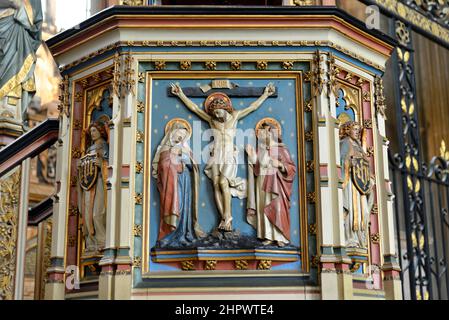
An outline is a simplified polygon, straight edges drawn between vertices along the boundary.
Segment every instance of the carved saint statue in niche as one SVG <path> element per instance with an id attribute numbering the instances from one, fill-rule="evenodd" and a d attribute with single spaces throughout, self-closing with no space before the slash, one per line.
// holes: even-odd
<path id="1" fill-rule="evenodd" d="M 271 245 L 276 244 L 281 247 L 290 244 L 290 213 L 292 188 L 296 173 L 296 167 L 286 146 L 282 141 L 282 132 L 281 126 L 275 119 L 267 118 L 260 121 L 256 126 L 257 148 L 257 152 L 251 145 L 247 145 L 248 163 L 249 167 L 247 213 L 247 220 L 257 231 L 257 238 L 264 241 L 264 245 Z"/>
<path id="2" fill-rule="evenodd" d="M 343 199 L 346 246 L 350 248 L 368 248 L 368 242 L 369 218 L 374 202 L 374 194 L 373 189 L 374 183 L 371 177 L 371 172 L 368 153 L 364 150 L 361 141 L 361 126 L 356 122 L 350 121 L 341 125 L 340 130 L 340 139 L 341 163 L 343 170 Z"/>
<path id="3" fill-rule="evenodd" d="M 273 84 L 269 84 L 260 98 L 245 109 L 241 110 L 234 110 L 231 100 L 226 94 L 217 92 L 210 95 L 205 102 L 205 110 L 202 109 L 186 96 L 180 86 L 172 84 L 172 93 L 180 98 L 187 108 L 199 116 L 203 120 L 208 122 L 213 131 L 214 140 L 211 155 L 205 169 L 205 173 L 213 181 L 215 200 L 221 219 L 218 229 L 229 232 L 232 231 L 232 197 L 245 198 L 247 193 L 246 186 L 246 180 L 236 176 L 238 168 L 237 164 L 238 150 L 234 143 L 238 121 L 255 111 L 265 102 L 267 98 L 274 94 L 276 90 Z"/>
<path id="4" fill-rule="evenodd" d="M 88 146 L 83 157 L 81 158 L 78 166 L 79 180 L 79 194 L 78 199 L 80 212 L 82 217 L 82 230 L 85 242 L 85 247 L 84 254 L 99 254 L 104 249 L 106 234 L 106 218 L 107 196 L 106 182 L 107 180 L 107 169 L 109 154 L 107 120 L 92 123 L 88 128 L 86 141 Z"/>
<path id="5" fill-rule="evenodd" d="M 198 201 L 199 179 L 199 168 L 193 159 L 192 152 L 188 144 L 192 131 L 190 124 L 186 121 L 182 119 L 173 119 L 167 124 L 164 137 L 156 152 L 152 165 L 152 175 L 157 181 L 157 187 L 160 194 L 160 225 L 158 238 L 160 247 L 173 247 L 186 246 L 194 243 L 205 235 L 198 224 Z"/>

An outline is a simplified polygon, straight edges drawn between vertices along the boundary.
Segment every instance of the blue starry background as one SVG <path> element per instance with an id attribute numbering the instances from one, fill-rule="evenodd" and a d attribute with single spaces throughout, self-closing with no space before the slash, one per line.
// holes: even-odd
<path id="1" fill-rule="evenodd" d="M 239 79 L 228 79 L 240 87 L 266 87 L 271 81 L 277 88 L 278 96 L 267 99 L 261 108 L 240 121 L 237 128 L 245 130 L 254 129 L 258 121 L 266 117 L 272 117 L 282 124 L 283 141 L 287 146 L 298 169 L 298 136 L 296 100 L 296 79 Z M 182 88 L 189 87 L 198 87 L 211 83 L 210 77 L 202 79 L 154 79 L 152 83 L 151 130 L 151 162 L 163 137 L 167 123 L 174 118 L 184 118 L 194 127 L 194 120 L 196 126 L 200 125 L 203 132 L 210 129 L 210 125 L 188 110 L 182 102 L 176 97 L 168 97 L 167 90 L 171 83 L 178 83 Z M 211 180 L 203 173 L 207 162 L 203 160 L 200 164 L 199 222 L 204 232 L 211 232 L 219 225 L 219 215 L 215 205 Z M 232 208 L 233 222 L 233 228 L 243 234 L 256 236 L 256 232 L 246 221 L 246 199 L 233 198 Z M 150 214 L 150 247 L 154 246 L 157 240 L 159 227 L 159 195 L 155 180 L 152 176 L 150 188 L 150 201 L 151 205 Z M 297 173 L 294 183 L 290 214 L 292 244 L 298 247 L 300 246 L 300 214 L 298 184 L 298 175 Z M 256 142 L 253 136 L 245 139 L 244 143 L 234 141 L 239 150 L 239 164 L 238 176 L 247 180 L 247 163 L 243 145 Z M 250 98 L 231 98 L 235 109 L 244 109 L 258 98 L 252 97 Z M 151 261 L 149 266 L 153 270 L 177 270 Z M 206 98 L 191 98 L 201 109 Z M 277 267 L 283 269 L 293 269 L 298 268 L 297 263 Z M 211 143 L 211 139 L 203 139 L 201 149 L 204 150 Z M 194 147 L 191 137 L 190 148 Z"/>
<path id="2" fill-rule="evenodd" d="M 337 118 L 344 113 L 346 113 L 352 121 L 356 121 L 356 116 L 354 110 L 351 108 L 347 108 L 347 103 L 345 99 L 344 98 L 344 94 L 343 90 L 340 89 L 338 92 L 337 105 L 336 111 L 337 113 Z"/>
<path id="3" fill-rule="evenodd" d="M 112 119 L 112 106 L 109 101 L 110 95 L 110 90 L 106 88 L 103 93 L 102 99 L 98 108 L 96 108 L 92 111 L 91 118 L 91 123 L 93 123 L 97 121 L 101 118 L 105 116 L 105 115 L 109 117 L 109 119 Z"/>

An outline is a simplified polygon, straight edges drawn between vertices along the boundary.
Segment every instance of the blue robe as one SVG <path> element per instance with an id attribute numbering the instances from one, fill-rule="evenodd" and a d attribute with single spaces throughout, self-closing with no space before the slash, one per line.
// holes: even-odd
<path id="1" fill-rule="evenodd" d="M 180 214 L 177 227 L 174 231 L 160 240 L 159 247 L 169 247 L 174 248 L 190 246 L 195 243 L 198 239 L 194 228 L 195 224 L 193 217 L 193 205 L 192 200 L 193 180 L 192 173 L 193 167 L 188 163 L 184 168 L 183 172 L 179 174 L 177 179 L 178 187 L 179 211 Z M 184 162 L 187 159 L 183 159 Z"/>

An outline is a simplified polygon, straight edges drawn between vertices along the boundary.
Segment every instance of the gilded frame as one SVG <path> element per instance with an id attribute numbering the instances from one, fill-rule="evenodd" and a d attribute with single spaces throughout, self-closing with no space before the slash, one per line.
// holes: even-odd
<path id="1" fill-rule="evenodd" d="M 148 125 L 151 119 L 151 88 L 153 79 L 172 78 L 175 74 L 177 78 L 198 78 L 206 76 L 215 77 L 218 75 L 221 77 L 226 76 L 234 78 L 245 78 L 249 77 L 261 79 L 274 77 L 279 78 L 295 79 L 296 83 L 296 102 L 298 141 L 299 169 L 300 179 L 298 179 L 298 184 L 300 192 L 299 207 L 302 212 L 300 216 L 300 229 L 302 270 L 297 273 L 290 273 L 282 272 L 266 274 L 262 272 L 248 271 L 243 273 L 235 271 L 227 274 L 223 273 L 199 271 L 194 274 L 190 273 L 188 277 L 197 278 L 210 278 L 224 275 L 225 277 L 260 276 L 269 276 L 273 277 L 280 276 L 298 276 L 310 271 L 308 240 L 309 235 L 308 230 L 308 217 L 306 183 L 306 164 L 305 153 L 304 104 L 306 103 L 303 91 L 304 85 L 303 74 L 304 70 L 290 70 L 286 71 L 281 70 L 277 71 L 147 71 L 145 78 L 145 130 L 144 173 L 148 169 L 151 164 L 149 163 L 151 146 L 149 145 L 151 130 Z M 180 271 L 175 273 L 152 274 L 149 268 L 150 251 L 149 244 L 149 211 L 148 211 L 150 195 L 149 192 L 149 185 L 150 179 L 146 174 L 143 184 L 144 188 L 143 191 L 142 248 L 142 254 L 140 266 L 141 270 L 142 280 L 146 279 L 177 278 L 186 276 L 186 272 Z M 313 145 L 313 156 L 315 161 L 315 145 Z M 310 62 L 307 59 L 300 62 Z M 316 189 L 316 182 L 314 178 L 314 184 Z M 310 121 L 314 122 L 314 116 Z M 316 217 L 316 206 L 314 212 Z M 269 60 L 270 63 L 275 61 Z"/>

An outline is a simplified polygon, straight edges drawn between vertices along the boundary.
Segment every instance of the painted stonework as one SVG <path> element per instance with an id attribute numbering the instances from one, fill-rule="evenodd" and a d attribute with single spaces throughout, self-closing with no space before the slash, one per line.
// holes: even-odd
<path id="1" fill-rule="evenodd" d="M 274 93 L 275 89 L 273 85 L 268 85 L 262 96 L 255 102 L 245 109 L 236 111 L 233 107 L 230 99 L 226 94 L 218 93 L 211 94 L 204 103 L 205 110 L 201 109 L 187 97 L 179 86 L 173 85 L 173 94 L 177 95 L 186 106 L 203 120 L 207 122 L 213 130 L 214 140 L 209 160 L 205 169 L 206 176 L 212 180 L 214 189 L 215 203 L 219 212 L 221 219 L 218 229 L 226 231 L 232 231 L 232 197 L 245 198 L 247 189 L 245 180 L 237 176 L 237 164 L 238 150 L 234 145 L 235 134 L 238 122 L 243 120 L 247 116 L 258 109 L 268 97 Z"/>
<path id="2" fill-rule="evenodd" d="M 283 268 L 300 269 L 301 217 L 305 212 L 300 211 L 299 182 L 297 169 L 301 156 L 299 150 L 303 148 L 298 130 L 301 119 L 297 105 L 301 97 L 296 94 L 301 83 L 294 77 L 278 80 L 268 79 L 229 77 L 225 79 L 193 76 L 173 84 L 169 79 L 158 79 L 153 81 L 152 99 L 153 103 L 149 108 L 153 120 L 151 144 L 159 145 L 156 150 L 152 145 L 153 175 L 157 183 L 157 191 L 152 185 L 151 200 L 150 240 L 152 251 L 150 269 L 165 271 L 175 267 L 183 269 L 182 263 L 176 263 L 173 256 L 177 250 L 197 261 L 198 255 L 191 250 L 222 250 L 219 256 L 211 256 L 209 260 L 217 260 L 216 268 L 229 268 L 229 256 L 237 254 L 250 261 L 248 268 L 259 269 L 260 252 L 270 247 L 270 256 L 263 260 L 269 261 L 269 269 Z M 157 137 L 176 121 L 187 129 L 170 136 L 165 134 L 160 142 Z M 165 147 L 166 151 L 173 148 L 180 158 L 161 151 L 170 139 L 178 139 L 183 147 Z M 194 182 L 183 183 L 186 173 Z M 270 120 L 262 116 L 272 112 L 274 117 Z M 279 135 L 283 129 L 286 133 L 285 142 Z M 152 233 L 158 225 L 153 219 L 159 219 L 159 231 Z M 163 248 L 173 250 L 173 254 L 168 254 Z M 160 175 L 171 170 L 176 174 Z M 158 175 L 153 174 L 157 163 Z M 196 199 L 196 188 L 201 196 Z M 161 166 L 162 158 L 167 165 Z M 200 267 L 193 264 L 194 269 Z"/>
<path id="3" fill-rule="evenodd" d="M 161 247 L 176 245 L 184 246 L 194 244 L 200 238 L 205 236 L 199 225 L 198 220 L 198 207 L 199 167 L 194 161 L 192 152 L 187 142 L 190 138 L 192 129 L 187 121 L 180 119 L 174 119 L 167 126 L 165 136 L 158 148 L 152 164 L 153 168 L 153 177 L 157 179 L 157 185 L 160 195 L 160 216 L 159 239 Z"/>
<path id="4" fill-rule="evenodd" d="M 290 243 L 291 236 L 290 232 L 290 215 L 292 188 L 295 179 L 297 168 L 286 145 L 282 141 L 282 131 L 281 124 L 274 119 L 266 119 L 260 121 L 256 128 L 256 133 L 258 144 L 257 152 L 251 145 L 247 145 L 249 182 L 247 207 L 248 213 L 247 218 L 248 222 L 257 230 L 257 238 L 263 241 L 265 245 L 276 243 L 280 248 Z"/>
<path id="5" fill-rule="evenodd" d="M 101 297 L 123 296 L 135 298 L 178 291 L 181 286 L 190 288 L 187 297 L 201 287 L 213 296 L 211 288 L 264 286 L 282 288 L 296 286 L 301 297 L 311 292 L 326 298 L 352 298 L 369 283 L 380 297 L 387 281 L 372 274 L 370 267 L 383 265 L 384 235 L 374 209 L 382 218 L 390 212 L 383 205 L 387 201 L 378 187 L 385 179 L 378 176 L 386 157 L 378 151 L 383 142 L 378 135 L 384 120 L 374 112 L 374 79 L 382 74 L 391 46 L 337 19 L 320 16 L 320 25 L 332 25 L 332 33 L 347 35 L 339 38 L 300 15 L 284 18 L 236 18 L 240 25 L 226 17 L 219 19 L 161 17 L 157 21 L 144 14 L 140 18 L 141 28 L 132 29 L 133 40 L 128 40 L 129 30 L 120 24 L 121 37 L 103 47 L 78 33 L 69 40 L 60 39 L 51 46 L 68 81 L 72 102 L 63 116 L 69 123 L 69 138 L 63 136 L 70 168 L 68 192 L 60 191 L 61 200 L 70 205 L 58 210 L 67 220 L 66 237 L 71 240 L 64 253 L 67 264 L 81 263 L 84 273 L 81 278 L 85 290 L 97 283 Z M 84 179 L 88 189 L 95 175 L 106 184 L 104 197 L 96 192 L 95 201 L 104 203 L 106 218 L 104 249 L 95 257 L 87 257 L 85 234 L 78 235 L 78 227 L 90 220 L 75 188 L 81 183 L 78 164 L 92 145 L 82 134 L 104 114 L 108 115 L 109 136 L 103 139 L 110 149 L 105 171 L 90 169 L 96 158 L 86 159 Z M 366 140 L 339 135 L 340 124 L 356 122 L 366 130 Z M 244 23 L 252 22 L 255 28 L 235 33 L 235 39 L 229 39 L 229 27 L 237 31 Z M 195 28 L 195 36 L 187 28 L 181 39 L 170 32 L 181 25 Z M 310 25 L 316 26 L 317 39 L 307 38 Z M 213 25 L 216 31 L 212 40 L 203 25 Z M 350 197 L 365 208 L 355 214 Z M 296 27 L 296 32 L 287 38 L 285 24 Z M 146 32 L 158 23 L 150 39 Z M 269 23 L 270 33 L 258 26 Z M 104 85 L 110 89 L 97 94 Z M 81 52 L 81 47 L 89 51 L 89 56 Z M 68 290 L 81 294 L 84 290 Z M 197 40 L 200 33 L 205 40 Z"/>
<path id="6" fill-rule="evenodd" d="M 369 225 L 369 219 L 374 202 L 373 186 L 373 182 L 369 165 L 369 157 L 367 153 L 363 148 L 361 142 L 361 129 L 359 124 L 355 122 L 350 121 L 341 125 L 340 130 L 340 138 L 341 160 L 343 171 L 343 198 L 344 218 L 346 245 L 349 248 L 368 248 L 369 242 L 369 235 L 368 231 Z"/>
<path id="7" fill-rule="evenodd" d="M 85 152 L 85 155 L 80 159 L 79 170 L 79 207 L 82 217 L 82 228 L 85 244 L 85 254 L 97 254 L 104 250 L 106 234 L 106 210 L 107 206 L 106 195 L 107 197 L 106 184 L 107 166 L 109 155 L 108 137 L 105 127 L 107 124 L 100 122 L 94 122 L 88 128 L 87 134 L 90 145 Z"/>
<path id="8" fill-rule="evenodd" d="M 276 245 L 282 248 L 290 243 L 290 213 L 293 184 L 296 178 L 296 167 L 286 145 L 282 143 L 281 124 L 274 119 L 265 119 L 258 122 L 255 130 L 258 144 L 257 153 L 251 144 L 247 145 L 246 150 L 248 154 L 248 180 L 236 176 L 239 165 L 239 149 L 235 144 L 238 123 L 243 123 L 243 118 L 258 110 L 266 99 L 274 94 L 276 89 L 272 83 L 266 86 L 261 97 L 246 109 L 235 110 L 228 95 L 220 92 L 213 93 L 206 98 L 204 111 L 187 97 L 179 85 L 171 85 L 172 94 L 179 97 L 188 108 L 202 119 L 208 122 L 213 130 L 213 142 L 210 148 L 210 154 L 203 173 L 212 181 L 215 205 L 220 223 L 212 233 L 220 234 L 226 238 L 236 232 L 232 227 L 232 197 L 246 199 L 248 214 L 247 220 L 257 231 L 257 238 L 263 242 L 259 245 Z M 181 248 L 188 245 L 209 246 L 213 243 L 197 242 L 207 235 L 201 230 L 198 218 L 199 165 L 195 162 L 193 153 L 188 144 L 193 129 L 186 119 L 174 119 L 169 122 L 165 130 L 166 134 L 156 152 L 153 162 L 153 175 L 156 179 L 160 198 L 160 208 L 159 247 L 171 246 Z M 238 235 L 234 235 L 236 249 L 240 240 Z M 222 245 L 218 242 L 213 244 L 218 248 Z M 193 181 L 189 170 L 193 172 Z M 244 94 L 243 88 L 240 93 Z"/>

